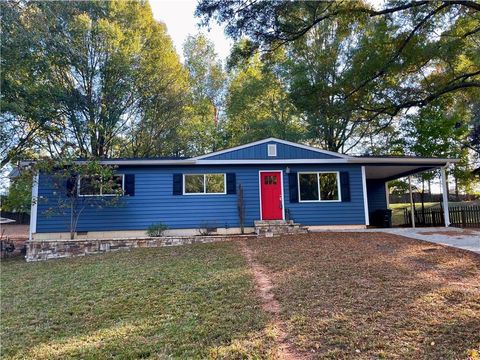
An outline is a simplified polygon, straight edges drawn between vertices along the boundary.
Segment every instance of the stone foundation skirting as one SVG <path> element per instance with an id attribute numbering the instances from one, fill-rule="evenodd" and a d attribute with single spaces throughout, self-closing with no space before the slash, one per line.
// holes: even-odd
<path id="1" fill-rule="evenodd" d="M 171 246 L 185 245 L 189 244 L 218 242 L 256 237 L 256 235 L 239 235 L 235 236 L 169 236 L 154 238 L 150 237 L 136 238 L 103 239 L 67 240 L 52 240 L 46 241 L 38 240 L 26 241 L 26 261 L 39 261 L 53 259 L 82 256 L 93 254 L 97 254 L 120 250 L 127 250 L 135 248 L 141 248 Z"/>

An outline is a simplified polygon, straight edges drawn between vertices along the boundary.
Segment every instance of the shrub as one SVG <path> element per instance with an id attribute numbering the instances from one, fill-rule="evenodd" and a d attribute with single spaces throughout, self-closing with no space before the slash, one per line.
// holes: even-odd
<path id="1" fill-rule="evenodd" d="M 208 221 L 204 221 L 200 223 L 200 226 L 198 230 L 200 235 L 202 236 L 206 236 L 214 234 L 217 232 L 217 228 L 218 226 L 213 222 Z"/>
<path id="2" fill-rule="evenodd" d="M 162 223 L 157 223 L 149 226 L 147 230 L 147 235 L 151 237 L 158 237 L 162 236 L 164 232 L 168 229 L 168 226 Z"/>

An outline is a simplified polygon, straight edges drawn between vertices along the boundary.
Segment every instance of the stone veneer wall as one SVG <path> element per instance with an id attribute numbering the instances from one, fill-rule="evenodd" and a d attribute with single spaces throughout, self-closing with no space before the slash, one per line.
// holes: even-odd
<path id="1" fill-rule="evenodd" d="M 27 241 L 26 246 L 27 247 L 26 256 L 26 261 L 38 261 L 70 257 L 83 256 L 93 254 L 97 254 L 125 249 L 151 247 L 174 246 L 199 243 L 208 243 L 242 239 L 256 237 L 256 235 L 239 235 L 237 236 L 203 236 L 163 237 L 153 238 L 149 237 L 139 238 L 107 239 L 69 240 L 49 240 L 41 241 L 39 240 Z"/>

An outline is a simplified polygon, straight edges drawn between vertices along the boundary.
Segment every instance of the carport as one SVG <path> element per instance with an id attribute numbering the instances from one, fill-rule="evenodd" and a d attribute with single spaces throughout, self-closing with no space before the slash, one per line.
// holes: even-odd
<path id="1" fill-rule="evenodd" d="M 446 228 L 450 225 L 448 199 L 447 182 L 445 170 L 450 164 L 458 162 L 458 159 L 438 158 L 406 157 L 374 156 L 361 156 L 349 160 L 350 163 L 355 163 L 362 164 L 362 171 L 364 190 L 368 197 L 364 198 L 367 224 L 370 225 L 370 217 L 376 210 L 385 210 L 389 207 L 388 198 L 388 182 L 399 178 L 408 177 L 409 181 L 410 203 L 413 228 L 415 225 L 411 180 L 411 176 L 417 174 L 428 171 L 439 169 L 441 176 L 441 182 L 443 205 L 443 215 Z"/>

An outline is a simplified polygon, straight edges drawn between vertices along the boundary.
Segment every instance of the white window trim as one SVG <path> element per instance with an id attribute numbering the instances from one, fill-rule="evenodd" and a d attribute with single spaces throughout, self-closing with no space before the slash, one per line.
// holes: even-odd
<path id="1" fill-rule="evenodd" d="M 336 171 L 307 171 L 305 172 L 298 172 L 297 175 L 298 201 L 302 203 L 329 203 L 342 202 L 342 198 L 340 180 L 340 172 Z M 316 174 L 317 178 L 318 193 L 319 199 L 317 200 L 301 200 L 300 187 L 300 174 Z M 337 182 L 338 200 L 323 200 L 319 197 L 321 197 L 320 180 L 320 174 L 336 174 Z"/>
<path id="2" fill-rule="evenodd" d="M 119 196 L 123 196 L 125 191 L 125 174 L 115 174 L 112 176 L 121 176 L 122 178 L 122 189 L 121 194 L 103 194 L 102 191 L 102 186 L 101 184 L 100 190 L 100 194 L 81 194 L 80 191 L 81 187 L 80 185 L 81 177 L 83 176 L 79 176 L 77 180 L 77 193 L 78 197 L 108 197 Z"/>
<path id="3" fill-rule="evenodd" d="M 195 196 L 202 195 L 226 195 L 227 193 L 227 188 L 226 173 L 191 173 L 185 174 L 184 172 L 183 176 L 182 187 L 183 187 L 182 191 L 183 195 L 189 196 L 191 195 Z M 223 175 L 224 181 L 224 190 L 223 192 L 211 193 L 207 193 L 206 190 L 206 176 L 209 175 Z M 187 193 L 185 189 L 185 177 L 188 176 L 196 176 L 203 176 L 204 178 L 203 188 L 203 192 L 199 193 Z"/>
<path id="4" fill-rule="evenodd" d="M 267 153 L 268 157 L 276 157 L 277 155 L 277 145 L 275 144 L 268 144 L 267 147 Z"/>

